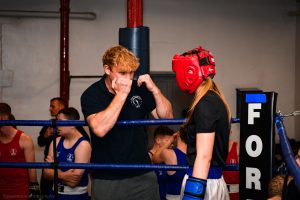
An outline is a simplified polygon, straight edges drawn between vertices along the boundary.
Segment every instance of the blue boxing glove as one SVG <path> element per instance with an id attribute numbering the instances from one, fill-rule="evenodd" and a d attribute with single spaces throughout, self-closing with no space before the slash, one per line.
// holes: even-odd
<path id="1" fill-rule="evenodd" d="M 203 200 L 205 195 L 206 188 L 207 182 L 207 180 L 205 180 L 197 178 L 190 176 L 189 177 L 186 182 L 183 199 L 181 200 Z"/>

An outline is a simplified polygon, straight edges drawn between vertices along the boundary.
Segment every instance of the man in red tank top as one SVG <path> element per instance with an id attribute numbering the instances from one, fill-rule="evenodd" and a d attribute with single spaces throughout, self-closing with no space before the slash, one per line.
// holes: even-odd
<path id="1" fill-rule="evenodd" d="M 30 136 L 12 126 L 0 126 L 0 162 L 35 162 L 34 145 L 32 140 Z M 17 168 L 4 168 L 0 170 L 0 200 L 6 199 L 23 200 L 27 200 L 29 196 L 30 185 L 32 186 L 37 184 L 37 175 L 35 169 Z M 10 120 L 15 119 L 11 113 L 11 109 L 9 105 L 5 103 L 0 103 L 0 120 Z"/>

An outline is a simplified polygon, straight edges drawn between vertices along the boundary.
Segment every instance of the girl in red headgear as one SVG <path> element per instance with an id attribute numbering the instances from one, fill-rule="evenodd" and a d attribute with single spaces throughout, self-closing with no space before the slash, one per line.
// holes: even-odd
<path id="1" fill-rule="evenodd" d="M 197 70 L 187 71 L 188 77 L 201 79 L 194 92 L 194 100 L 190 106 L 188 115 L 185 125 L 188 131 L 187 146 L 187 159 L 190 167 L 186 176 L 183 182 L 183 188 L 182 192 L 183 200 L 198 199 L 213 200 L 220 199 L 225 200 L 229 199 L 226 184 L 222 176 L 222 169 L 225 164 L 228 152 L 228 146 L 230 127 L 230 122 L 231 116 L 228 104 L 224 96 L 216 84 L 212 79 L 211 75 L 215 75 L 214 63 L 210 62 L 210 53 L 200 47 L 189 52 L 173 59 L 173 70 L 175 71 L 176 75 L 184 69 L 190 69 L 184 63 L 174 59 L 185 59 L 197 56 L 199 64 L 194 66 L 200 68 Z M 185 81 L 185 91 L 189 91 L 189 81 Z M 193 76 L 193 71 L 201 73 Z M 182 80 L 177 79 L 177 83 Z M 212 70 L 205 70 L 207 69 L 214 69 Z M 176 65 L 176 63 L 181 63 Z"/>

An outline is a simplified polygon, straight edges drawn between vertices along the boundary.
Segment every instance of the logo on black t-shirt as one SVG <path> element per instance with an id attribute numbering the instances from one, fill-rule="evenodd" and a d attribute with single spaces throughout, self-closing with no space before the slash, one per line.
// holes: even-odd
<path id="1" fill-rule="evenodd" d="M 140 108 L 142 104 L 142 98 L 139 96 L 132 96 L 131 99 L 131 104 L 137 108 Z"/>

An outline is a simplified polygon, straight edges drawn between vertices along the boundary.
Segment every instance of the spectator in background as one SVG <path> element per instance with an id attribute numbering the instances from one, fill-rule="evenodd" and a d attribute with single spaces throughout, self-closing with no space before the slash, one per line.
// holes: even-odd
<path id="1" fill-rule="evenodd" d="M 171 138 L 173 138 L 174 131 L 170 128 L 167 126 L 161 125 L 157 127 L 156 127 L 153 134 L 153 145 L 151 149 L 148 152 L 151 159 L 152 160 L 153 155 L 160 149 L 164 146 L 167 144 L 165 143 L 170 143 Z M 172 144 L 171 144 L 166 148 L 171 148 Z"/>
<path id="2" fill-rule="evenodd" d="M 300 198 L 300 192 L 297 188 L 294 180 L 293 177 L 285 174 L 280 174 L 273 177 L 268 186 L 268 195 L 269 199 L 267 200 L 299 200 Z M 299 168 L 300 168 L 300 149 L 297 150 L 299 151 L 294 152 L 295 156 L 295 160 Z"/>
<path id="3" fill-rule="evenodd" d="M 90 161 L 91 149 L 90 145 L 87 139 L 78 131 L 77 127 L 73 126 L 61 126 L 57 128 L 61 137 L 56 139 L 57 149 L 57 162 L 82 163 L 87 163 Z M 59 185 L 58 198 L 60 200 L 85 200 L 89 199 L 88 194 L 88 174 L 87 170 L 83 169 L 59 169 L 58 172 Z M 79 120 L 79 115 L 78 111 L 74 108 L 70 107 L 71 108 L 65 108 L 59 111 L 57 117 L 58 120 Z M 53 180 L 54 174 L 54 169 L 43 169 L 45 179 Z M 54 162 L 53 148 L 53 143 L 51 143 L 48 155 L 46 159 L 47 162 Z M 52 199 L 53 195 L 49 198 Z"/>
<path id="4" fill-rule="evenodd" d="M 290 179 L 292 180 L 288 183 L 286 191 L 286 200 L 299 200 L 300 198 L 300 192 L 296 186 L 295 180 L 294 179 Z M 295 160 L 297 164 L 299 169 L 300 169 L 300 148 L 298 145 L 298 152 L 297 150 L 294 154 L 295 156 Z"/>
<path id="5" fill-rule="evenodd" d="M 41 130 L 37 139 L 38 144 L 40 147 L 44 147 L 44 158 L 45 160 L 49 152 L 49 147 L 53 139 L 53 127 L 45 126 L 41 129 Z M 50 100 L 50 102 L 49 109 L 51 117 L 52 120 L 56 120 L 56 117 L 59 111 L 67 107 L 67 105 L 63 98 L 59 97 L 55 97 Z M 47 199 L 50 192 L 52 188 L 53 182 L 50 180 L 44 178 L 43 174 L 41 175 L 40 184 L 40 188 L 43 199 Z M 89 135 L 88 135 L 81 125 L 80 127 L 76 127 L 79 132 L 89 141 L 90 141 Z"/>
<path id="6" fill-rule="evenodd" d="M 159 162 L 154 162 L 153 157 L 157 152 L 157 151 L 161 151 L 163 149 L 167 148 L 171 148 L 174 140 L 173 137 L 174 131 L 168 127 L 166 126 L 160 125 L 154 130 L 153 139 L 153 144 L 152 148 L 148 151 L 148 153 L 152 162 L 152 163 L 156 163 L 160 164 L 164 162 L 163 161 Z M 162 200 L 166 200 L 166 196 L 167 172 L 164 170 L 156 170 L 155 172 L 157 177 L 157 181 L 159 186 L 160 199 Z"/>
<path id="7" fill-rule="evenodd" d="M 167 140 L 154 154 L 152 158 L 153 163 L 163 163 L 167 165 L 175 165 L 186 166 L 188 165 L 186 156 L 187 146 L 186 142 L 187 136 L 187 132 L 186 128 L 181 127 L 179 131 L 172 135 L 172 137 Z M 180 195 L 182 184 L 183 179 L 186 173 L 186 170 L 179 170 L 175 171 L 167 171 L 166 178 L 166 200 L 180 200 Z M 174 140 L 176 145 L 172 148 L 173 144 Z"/>
<path id="8" fill-rule="evenodd" d="M 48 156 L 49 146 L 52 141 L 53 137 L 53 129 L 52 127 L 44 126 L 41 130 L 37 139 L 38 145 L 41 147 L 45 147 L 44 150 L 44 157 L 46 158 L 47 154 Z M 51 117 L 51 119 L 56 119 L 56 117 L 59 111 L 67 106 L 66 105 L 65 101 L 62 98 L 58 97 L 57 97 L 50 99 L 50 104 L 49 109 Z"/>
<path id="9" fill-rule="evenodd" d="M 283 175 L 275 175 L 277 176 L 273 177 L 268 186 L 268 200 L 280 200 L 282 199 L 282 195 L 284 186 L 285 178 L 287 176 Z"/>
<path id="10" fill-rule="evenodd" d="M 0 199 L 12 199 L 16 200 L 39 199 L 39 186 L 37 180 L 37 176 L 36 169 L 16 168 L 4 168 L 0 170 Z M 0 126 L 0 162 L 35 162 L 35 156 L 34 145 L 31 137 L 22 131 L 17 129 L 12 126 Z M 11 112 L 11 107 L 6 103 L 0 103 L 0 120 L 10 120 L 14 119 L 14 118 Z"/>
<path id="11" fill-rule="evenodd" d="M 49 151 L 49 147 L 53 139 L 53 129 L 52 127 L 44 126 L 41 130 L 37 139 L 37 142 L 40 147 L 44 147 L 44 158 L 45 160 L 47 156 Z M 56 117 L 58 113 L 61 109 L 65 108 L 67 104 L 66 103 L 61 97 L 55 97 L 50 100 L 49 112 L 50 110 L 51 119 L 56 119 Z M 43 178 L 43 174 L 41 175 L 40 184 L 40 188 L 43 199 L 47 199 L 48 195 L 52 188 L 53 182 L 49 180 Z"/>
<path id="12" fill-rule="evenodd" d="M 45 160 L 49 152 L 49 147 L 53 139 L 53 128 L 48 126 L 44 126 L 41 130 L 37 139 L 38 144 L 40 147 L 44 147 L 44 158 Z M 50 110 L 51 119 L 56 119 L 57 112 L 64 108 L 68 106 L 67 105 L 64 99 L 60 97 L 55 97 L 50 100 L 49 112 Z M 40 186 L 41 192 L 43 199 L 47 199 L 48 196 L 50 191 L 51 191 L 53 182 L 44 178 L 43 173 L 42 173 L 40 181 Z"/>

